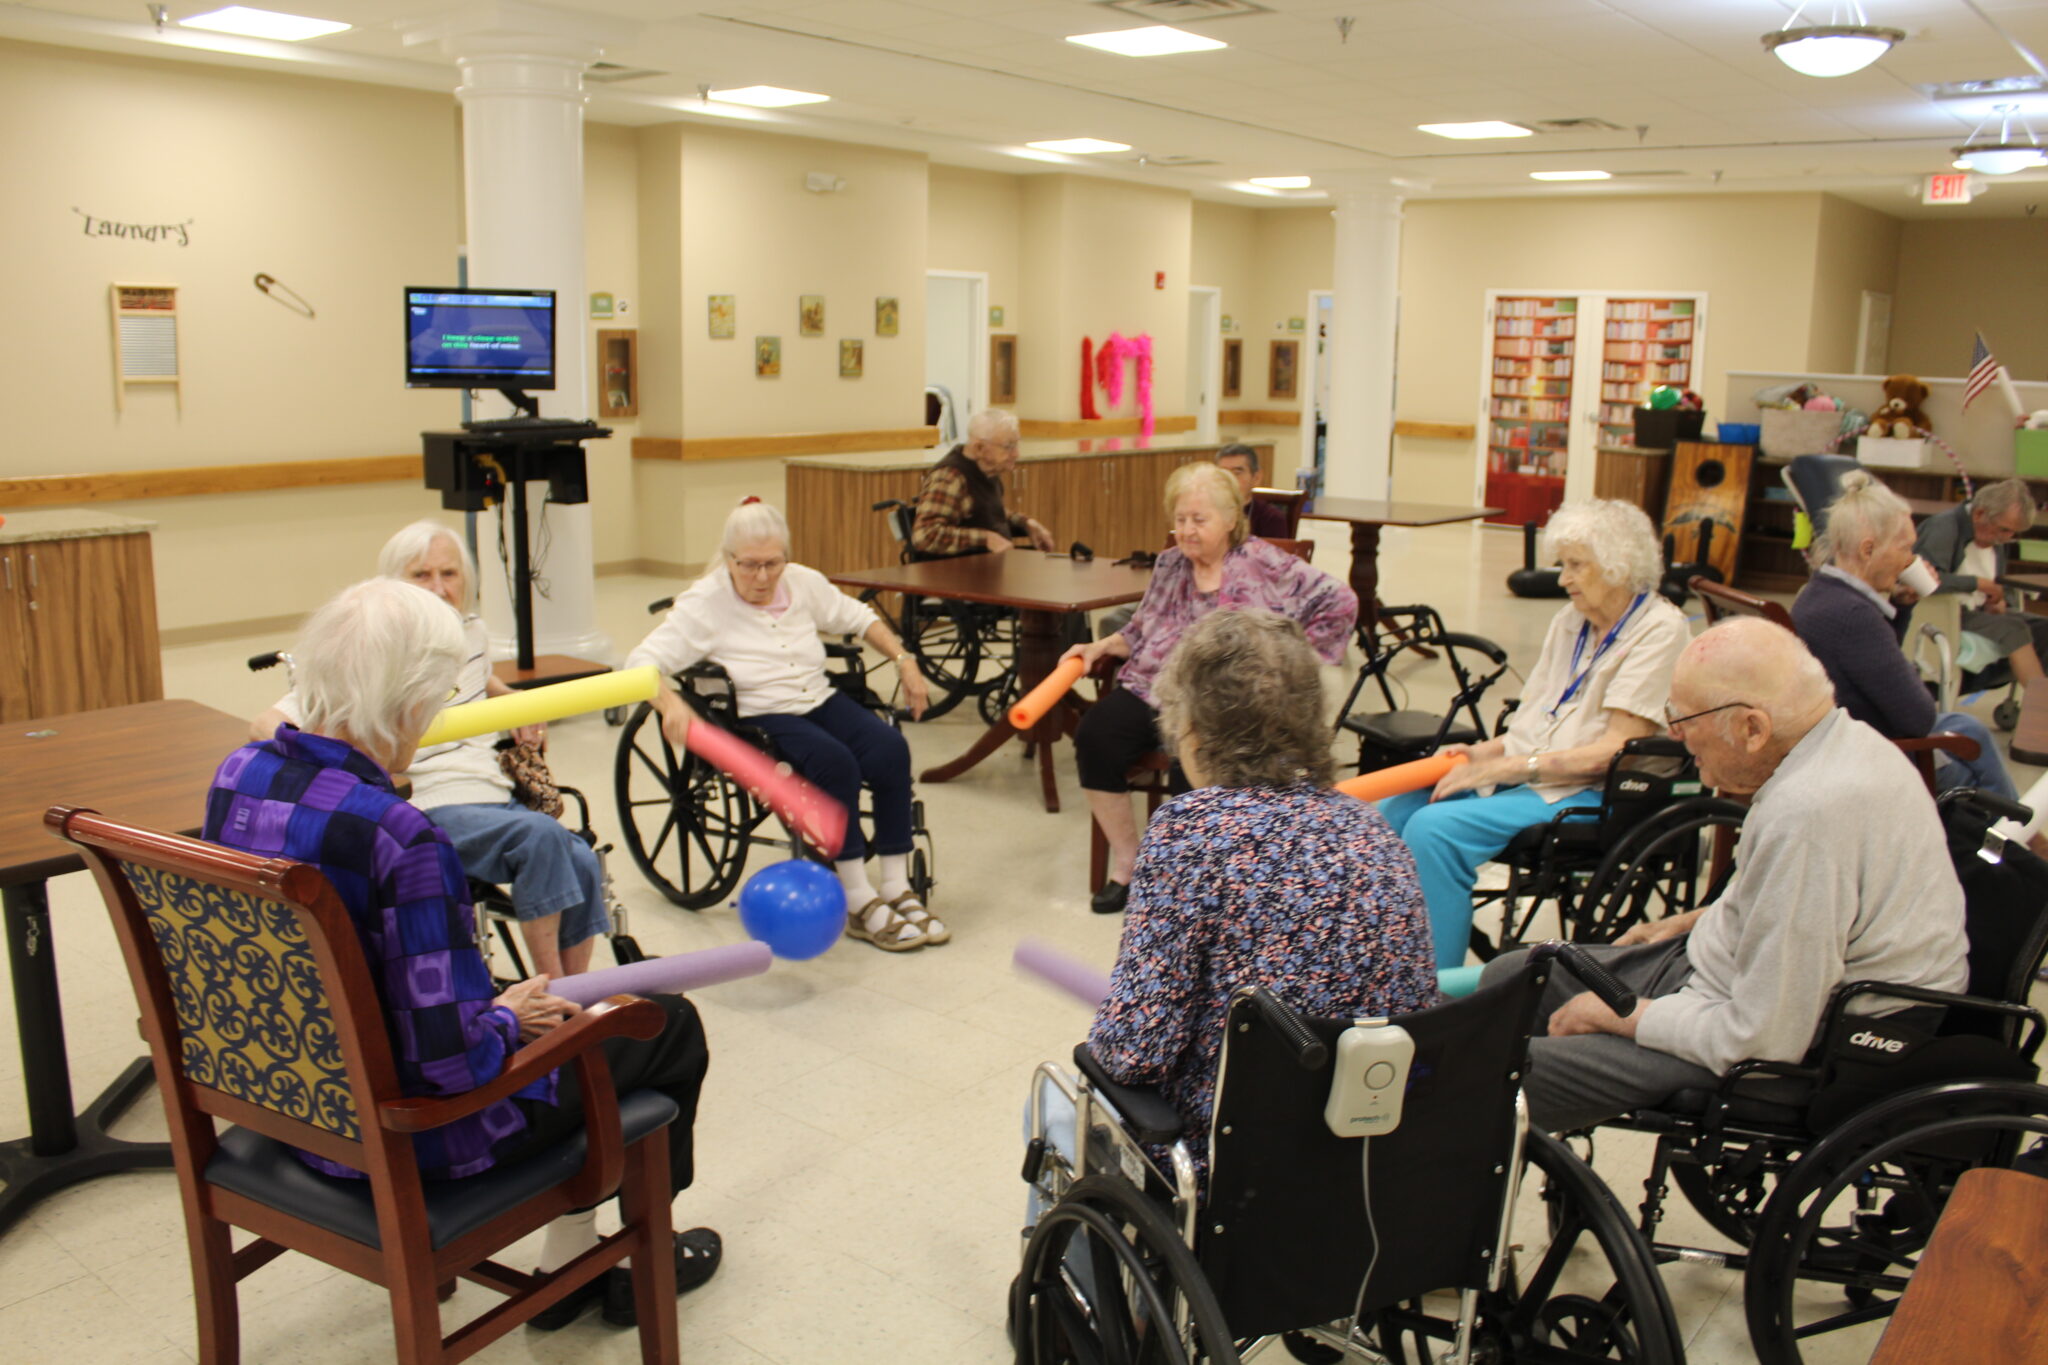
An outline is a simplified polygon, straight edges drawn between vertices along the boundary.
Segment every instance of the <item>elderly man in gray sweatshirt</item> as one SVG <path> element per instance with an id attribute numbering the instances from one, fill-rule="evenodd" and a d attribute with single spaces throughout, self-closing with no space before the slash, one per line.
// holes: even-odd
<path id="1" fill-rule="evenodd" d="M 1563 971 L 1551 979 L 1547 1036 L 1534 1038 L 1525 1090 L 1533 1123 L 1555 1132 L 1587 1127 L 1684 1089 L 1713 1086 L 1736 1062 L 1750 1058 L 1795 1062 L 1807 1052 L 1831 992 L 1846 981 L 1867 980 L 1954 991 L 1967 983 L 1963 901 L 1933 802 L 1911 765 L 1890 742 L 1836 706 L 1826 672 L 1793 634 L 1760 619 L 1734 619 L 1711 628 L 1689 644 L 1674 673 L 1666 720 L 1697 761 L 1707 786 L 1753 798 L 1736 850 L 1737 869 L 1720 899 L 1696 911 L 1634 928 L 1613 946 L 1592 950 L 1641 999 L 1632 1014 L 1620 1018 Z M 1521 953 L 1491 963 L 1483 981 L 1517 968 Z"/>

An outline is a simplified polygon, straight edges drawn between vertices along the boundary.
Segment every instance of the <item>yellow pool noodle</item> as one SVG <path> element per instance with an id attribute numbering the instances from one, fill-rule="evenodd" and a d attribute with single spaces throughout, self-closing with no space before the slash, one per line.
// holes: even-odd
<path id="1" fill-rule="evenodd" d="M 419 741 L 421 748 L 604 709 L 626 706 L 653 698 L 659 686 L 658 670 L 652 664 L 540 687 L 442 709 Z"/>

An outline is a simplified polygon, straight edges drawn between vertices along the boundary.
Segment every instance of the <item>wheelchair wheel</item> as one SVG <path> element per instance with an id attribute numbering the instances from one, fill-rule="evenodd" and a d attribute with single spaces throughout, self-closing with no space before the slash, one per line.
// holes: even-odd
<path id="1" fill-rule="evenodd" d="M 1762 1365 L 1802 1365 L 1811 1350 L 1830 1358 L 1864 1358 L 1875 1346 L 1960 1175 L 1978 1166 L 2035 1166 L 2048 1145 L 2048 1088 L 2012 1081 L 1978 1081 L 1924 1087 L 1871 1107 L 1820 1142 L 1779 1184 L 1757 1222 L 1755 1248 L 1743 1286 L 1752 1346 Z"/>
<path id="2" fill-rule="evenodd" d="M 1793 1149 L 1773 1142 L 1753 1140 L 1745 1147 L 1725 1146 L 1724 1159 L 1704 1164 L 1674 1163 L 1670 1171 L 1672 1182 L 1707 1224 L 1721 1235 L 1745 1248 L 1753 1244 L 1756 1222 L 1773 1189 L 1775 1174 L 1783 1169 Z"/>
<path id="3" fill-rule="evenodd" d="M 635 864 L 666 898 L 685 909 L 698 910 L 718 903 L 737 886 L 745 866 L 749 834 L 759 817 L 746 791 L 723 772 L 688 753 L 678 757 L 661 732 L 658 715 L 649 704 L 641 702 L 621 733 L 615 764 L 615 790 L 624 843 Z"/>
<path id="4" fill-rule="evenodd" d="M 1996 728 L 2003 731 L 2011 731 L 2016 727 L 2021 711 L 2020 704 L 2010 696 L 1995 705 L 1993 712 L 1993 721 Z"/>
<path id="5" fill-rule="evenodd" d="M 917 658 L 920 670 L 932 687 L 932 697 L 923 719 L 930 720 L 946 714 L 975 690 L 982 663 L 983 645 L 971 604 L 906 596 L 903 601 L 901 635 L 906 648 Z"/>
<path id="6" fill-rule="evenodd" d="M 993 725 L 1006 716 L 1013 705 L 1020 698 L 1022 690 L 1014 667 L 1009 667 L 997 678 L 982 687 L 977 698 L 977 710 L 985 724 Z"/>
<path id="7" fill-rule="evenodd" d="M 1688 912 L 1710 902 L 1720 887 L 1708 884 L 1712 873 L 1712 843 L 1718 831 L 1739 829 L 1747 808 L 1722 798 L 1700 797 L 1673 804 L 1632 829 L 1607 853 L 1570 914 L 1569 937 L 1578 942 L 1608 943 L 1635 924 Z"/>
<path id="8" fill-rule="evenodd" d="M 1093 1365 L 1097 1362 L 1126 1362 L 1130 1365 L 1238 1365 L 1240 1358 L 1195 1258 L 1163 1211 L 1129 1185 L 1113 1178 L 1090 1176 L 1078 1182 L 1041 1217 L 1026 1247 L 1022 1269 L 1011 1290 L 1010 1316 L 1019 1365 Z"/>
<path id="9" fill-rule="evenodd" d="M 1525 1157 L 1540 1178 L 1550 1239 L 1533 1265 L 1511 1265 L 1499 1290 L 1480 1293 L 1472 1358 L 1494 1365 L 1542 1361 L 1559 1365 L 1622 1361 L 1634 1365 L 1680 1365 L 1685 1356 L 1673 1312 L 1649 1248 L 1608 1186 L 1557 1138 L 1533 1129 L 1528 1135 Z M 1376 1337 L 1394 1362 L 1428 1365 L 1436 1358 L 1430 1343 L 1455 1339 L 1455 1308 L 1449 1318 L 1429 1315 L 1420 1302 L 1378 1313 Z"/>

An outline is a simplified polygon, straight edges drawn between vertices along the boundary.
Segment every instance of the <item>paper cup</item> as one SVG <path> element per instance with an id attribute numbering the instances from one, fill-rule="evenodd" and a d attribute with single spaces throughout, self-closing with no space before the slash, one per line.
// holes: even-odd
<path id="1" fill-rule="evenodd" d="M 1933 595 L 1938 590 L 1939 580 L 1935 570 L 1922 558 L 1916 557 L 1899 575 L 1898 582 L 1923 598 Z"/>

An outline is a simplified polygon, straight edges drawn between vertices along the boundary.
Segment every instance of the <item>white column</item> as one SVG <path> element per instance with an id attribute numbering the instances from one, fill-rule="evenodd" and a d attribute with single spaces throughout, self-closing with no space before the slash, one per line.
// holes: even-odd
<path id="1" fill-rule="evenodd" d="M 1375 172 L 1316 173 L 1315 184 L 1330 191 L 1334 206 L 1331 339 L 1325 362 L 1329 368 L 1329 403 L 1325 485 L 1332 496 L 1377 499 L 1390 498 L 1403 194 L 1416 184 Z"/>
<path id="2" fill-rule="evenodd" d="M 555 391 L 536 395 L 546 417 L 585 417 L 590 414 L 583 163 L 584 71 L 605 49 L 631 36 L 632 26 L 507 0 L 491 0 L 403 28 L 407 45 L 434 41 L 459 64 L 460 82 L 454 91 L 463 111 L 468 278 L 472 287 L 551 288 L 557 295 Z M 591 519 L 588 504 L 552 505 L 540 516 L 546 485 L 528 485 L 530 533 L 537 581 L 533 597 L 535 653 L 559 653 L 616 663 L 614 646 L 596 627 Z M 515 632 L 509 582 L 498 557 L 496 525 L 481 520 L 478 541 L 483 604 L 495 656 L 514 653 Z M 585 446 L 589 462 L 626 457 L 604 441 Z M 494 395 L 481 405 L 494 415 L 511 411 Z"/>

